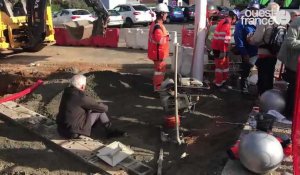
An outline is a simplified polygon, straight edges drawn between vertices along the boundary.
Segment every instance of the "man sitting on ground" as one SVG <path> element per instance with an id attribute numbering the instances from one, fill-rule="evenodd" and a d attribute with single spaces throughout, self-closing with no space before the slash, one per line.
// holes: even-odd
<path id="1" fill-rule="evenodd" d="M 102 103 L 98 103 L 92 98 L 87 96 L 84 92 L 86 85 L 86 77 L 83 75 L 75 75 L 71 80 L 71 85 L 65 89 L 60 103 L 59 110 L 56 120 L 58 127 L 58 131 L 60 135 L 66 138 L 73 139 L 77 138 L 81 135 L 90 136 L 92 127 L 97 123 L 101 122 L 105 129 L 107 138 L 122 136 L 126 133 L 123 132 L 115 129 L 115 130 L 111 129 L 111 123 L 106 113 L 108 110 L 108 106 Z"/>

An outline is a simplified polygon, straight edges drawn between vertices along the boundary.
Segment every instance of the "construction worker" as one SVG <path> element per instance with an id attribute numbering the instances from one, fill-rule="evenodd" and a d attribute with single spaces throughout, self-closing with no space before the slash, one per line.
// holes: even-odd
<path id="1" fill-rule="evenodd" d="M 231 26 L 236 23 L 237 20 L 239 16 L 239 11 L 237 10 L 233 10 L 229 12 L 229 16 L 223 19 L 219 22 L 217 26 L 212 40 L 212 44 L 211 46 L 213 50 L 213 53 L 215 61 L 215 75 L 214 84 L 218 87 L 222 87 L 227 80 L 229 75 L 229 62 L 228 53 L 230 49 L 231 34 Z"/>
<path id="2" fill-rule="evenodd" d="M 164 77 L 166 70 L 166 66 L 165 59 L 169 57 L 169 34 L 168 32 L 163 24 L 164 21 L 166 21 L 169 10 L 167 5 L 163 3 L 161 3 L 157 5 L 156 9 L 156 13 L 157 19 L 150 26 L 149 34 L 148 47 L 148 58 L 152 60 L 154 63 L 154 72 L 153 81 L 154 91 L 156 91 L 160 90 L 161 83 L 164 81 Z"/>
<path id="3" fill-rule="evenodd" d="M 210 4 L 207 5 L 207 28 L 208 28 L 216 23 L 218 17 L 219 11 L 216 6 L 210 3 Z"/>

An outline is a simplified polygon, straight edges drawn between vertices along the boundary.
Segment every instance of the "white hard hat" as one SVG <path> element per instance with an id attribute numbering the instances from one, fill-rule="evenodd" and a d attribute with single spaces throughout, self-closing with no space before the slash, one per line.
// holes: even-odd
<path id="1" fill-rule="evenodd" d="M 159 3 L 156 8 L 156 12 L 167 12 L 165 13 L 169 12 L 168 6 L 167 5 L 163 3 Z"/>

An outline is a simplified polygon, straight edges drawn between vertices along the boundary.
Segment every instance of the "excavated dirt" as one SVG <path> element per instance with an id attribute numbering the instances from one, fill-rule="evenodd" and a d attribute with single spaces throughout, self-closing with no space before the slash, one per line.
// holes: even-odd
<path id="1" fill-rule="evenodd" d="M 164 113 L 160 104 L 160 100 L 155 97 L 152 91 L 151 80 L 149 77 L 131 74 L 124 74 L 108 71 L 96 71 L 85 74 L 88 78 L 87 94 L 99 100 L 104 100 L 109 107 L 109 112 L 114 126 L 127 131 L 129 136 L 117 140 L 129 146 L 135 151 L 134 158 L 144 162 L 156 170 L 157 168 L 157 159 L 160 148 L 164 148 L 165 156 L 163 164 L 163 174 L 177 175 L 188 174 L 220 174 L 226 162 L 227 158 L 225 151 L 233 144 L 238 137 L 242 128 L 238 126 L 220 125 L 215 124 L 216 120 L 236 122 L 244 122 L 253 104 L 253 99 L 248 99 L 233 91 L 225 93 L 212 90 L 204 93 L 210 95 L 201 97 L 197 105 L 195 114 L 186 114 L 182 121 L 182 126 L 187 143 L 181 146 L 170 144 L 162 144 L 160 140 L 160 126 L 162 125 Z M 0 149 L 3 153 L 0 157 L 1 172 L 15 172 L 29 174 L 84 174 L 95 171 L 90 167 L 47 145 L 37 138 L 27 133 L 18 127 L 13 126 L 3 121 L 3 127 L 0 127 Z M 44 84 L 33 93 L 18 101 L 20 103 L 31 109 L 49 117 L 55 119 L 63 89 L 69 85 L 68 81 L 76 71 L 72 70 L 60 70 L 48 75 L 41 76 L 44 80 Z M 96 127 L 93 131 L 93 138 L 98 139 L 105 143 L 110 143 L 115 140 L 108 140 L 103 137 L 103 131 L 102 127 Z M 29 78 L 31 83 L 35 80 Z M 12 155 L 13 152 L 16 152 L 16 156 Z M 12 82 L 16 79 L 12 78 Z M 206 114 L 205 116 L 200 113 Z"/>

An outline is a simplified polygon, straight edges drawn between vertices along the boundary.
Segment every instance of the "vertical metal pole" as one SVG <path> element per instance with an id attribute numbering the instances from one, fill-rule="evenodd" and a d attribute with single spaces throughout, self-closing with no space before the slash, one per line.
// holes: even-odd
<path id="1" fill-rule="evenodd" d="M 175 81 L 175 112 L 176 128 L 176 136 L 178 144 L 180 145 L 182 142 L 179 135 L 179 123 L 178 106 L 178 91 L 177 87 L 178 83 L 178 51 L 179 45 L 177 42 L 175 45 L 175 73 L 174 77 Z"/>
<path id="2" fill-rule="evenodd" d="M 195 35 L 194 33 L 195 39 L 195 43 L 193 59 L 192 68 L 192 77 L 197 79 L 201 81 L 203 81 L 204 63 L 204 54 L 205 54 L 204 50 L 205 46 L 206 30 L 206 22 L 207 0 L 196 0 L 195 3 L 196 4 L 195 11 Z"/>

